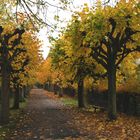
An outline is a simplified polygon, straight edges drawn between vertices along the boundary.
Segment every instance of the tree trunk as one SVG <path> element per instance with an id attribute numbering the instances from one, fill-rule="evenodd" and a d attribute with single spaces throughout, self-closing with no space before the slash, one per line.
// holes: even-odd
<path id="1" fill-rule="evenodd" d="M 2 75 L 2 80 L 1 95 L 1 122 L 2 124 L 6 124 L 9 123 L 9 97 L 10 83 L 10 73 L 8 73 L 8 67 L 6 63 L 4 62 L 1 69 Z"/>
<path id="2" fill-rule="evenodd" d="M 50 82 L 48 82 L 48 91 L 52 91 L 50 89 Z"/>
<path id="3" fill-rule="evenodd" d="M 19 93 L 20 97 L 19 95 L 20 101 L 20 102 L 24 102 L 25 100 L 24 96 L 24 92 L 23 87 L 21 88 L 19 88 Z"/>
<path id="4" fill-rule="evenodd" d="M 63 88 L 61 87 L 59 87 L 59 97 L 63 97 Z"/>
<path id="5" fill-rule="evenodd" d="M 24 94 L 25 99 L 27 96 L 27 90 L 26 86 L 23 86 Z"/>
<path id="6" fill-rule="evenodd" d="M 83 98 L 84 94 L 83 96 L 84 90 L 84 84 L 83 79 L 82 79 L 78 81 L 78 107 L 80 108 L 85 107 L 84 104 L 84 96 Z"/>
<path id="7" fill-rule="evenodd" d="M 54 84 L 54 94 L 57 94 L 57 86 L 58 85 Z"/>
<path id="8" fill-rule="evenodd" d="M 13 109 L 19 109 L 19 89 L 18 86 L 15 90 L 14 97 L 14 102 Z"/>
<path id="9" fill-rule="evenodd" d="M 111 61 L 108 69 L 108 116 L 110 120 L 115 120 L 117 116 L 116 103 L 116 70 L 115 63 L 112 62 L 114 61 Z"/>

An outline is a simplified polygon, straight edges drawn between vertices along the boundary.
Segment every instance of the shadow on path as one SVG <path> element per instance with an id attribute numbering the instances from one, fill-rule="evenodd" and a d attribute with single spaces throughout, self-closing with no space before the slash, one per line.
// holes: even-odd
<path id="1" fill-rule="evenodd" d="M 24 113 L 22 117 L 21 115 L 21 119 L 17 125 L 17 127 L 6 140 L 46 140 L 65 139 L 71 136 L 71 139 L 75 139 L 82 135 L 71 122 L 72 118 L 71 112 L 60 102 L 55 100 L 53 100 L 47 97 L 44 90 L 40 89 L 33 89 L 31 92 L 27 107 L 26 108 L 24 111 Z"/>

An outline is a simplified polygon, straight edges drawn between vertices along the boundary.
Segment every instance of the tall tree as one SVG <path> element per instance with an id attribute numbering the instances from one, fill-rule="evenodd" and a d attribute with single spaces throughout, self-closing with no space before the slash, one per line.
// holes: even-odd
<path id="1" fill-rule="evenodd" d="M 138 52 L 140 51 L 140 41 L 139 34 L 140 36 L 139 15 L 140 6 L 139 8 L 139 2 L 135 1 L 136 0 L 131 1 L 127 1 L 121 0 L 114 7 L 108 6 L 102 7 L 99 3 L 96 9 L 92 10 L 88 9 L 86 4 L 82 12 L 77 12 L 74 16 L 75 20 L 73 20 L 74 26 L 71 26 L 71 22 L 69 25 L 68 28 L 68 34 L 63 33 L 65 39 L 66 45 L 62 45 L 66 47 L 58 47 L 60 51 L 56 56 L 60 55 L 58 63 L 65 62 L 68 58 L 72 59 L 77 58 L 76 62 L 78 62 L 78 58 L 80 55 L 83 56 L 82 64 L 86 58 L 86 54 L 89 58 L 91 56 L 95 61 L 105 69 L 105 74 L 108 78 L 108 116 L 110 120 L 116 119 L 116 112 L 117 114 L 116 105 L 116 75 L 117 69 L 121 66 L 121 62 L 131 53 Z M 86 53 L 82 53 L 84 52 L 83 48 L 85 48 L 89 51 Z M 81 72 L 76 74 L 80 76 Z M 81 68 L 85 67 L 85 63 Z M 80 49 L 82 50 L 80 54 Z M 76 48 L 75 49 L 70 48 Z M 69 56 L 70 53 L 70 58 Z M 70 61 L 73 62 L 75 61 Z"/>
<path id="2" fill-rule="evenodd" d="M 0 39 L 1 47 L 0 45 L 1 62 L 1 66 L 0 64 L 1 70 L 2 83 L 1 96 L 1 100 L 2 104 L 1 107 L 1 122 L 5 124 L 6 123 L 8 123 L 9 119 L 9 96 L 10 80 L 11 64 L 15 57 L 22 52 L 26 51 L 25 50 L 24 48 L 20 48 L 16 47 L 20 44 L 21 44 L 21 40 L 22 34 L 26 31 L 23 29 L 18 29 L 20 28 L 15 29 L 12 33 L 8 33 L 1 25 L 0 27 Z M 10 54 L 11 50 L 14 50 L 14 53 L 12 55 Z M 9 40 L 13 38 L 15 38 L 11 41 Z M 17 36 L 16 37 L 16 38 L 13 37 Z"/>
<path id="3" fill-rule="evenodd" d="M 121 63 L 125 57 L 126 58 L 129 54 L 133 52 L 140 51 L 140 46 L 139 37 L 140 33 L 139 22 L 139 3 L 136 1 L 121 1 L 114 7 L 107 6 L 105 7 L 97 9 L 95 12 L 89 14 L 90 19 L 89 20 L 89 21 L 91 29 L 90 35 L 91 41 L 89 45 L 92 49 L 92 53 L 91 54 L 94 59 L 106 69 L 108 77 L 108 115 L 111 120 L 116 118 L 116 114 L 117 110 L 116 109 L 116 73 L 117 69 L 121 64 Z"/>
<path id="4" fill-rule="evenodd" d="M 82 12 L 79 12 L 79 16 L 76 15 L 78 14 L 73 15 L 72 19 L 68 26 L 67 27 L 66 31 L 64 31 L 62 36 L 55 42 L 54 47 L 51 52 L 52 62 L 52 64 L 56 67 L 54 68 L 61 70 L 64 74 L 66 78 L 67 75 L 67 80 L 73 82 L 77 83 L 78 101 L 78 106 L 80 107 L 84 107 L 84 80 L 87 75 L 95 78 L 100 76 L 99 72 L 95 73 L 96 64 L 97 64 L 91 56 L 90 58 L 91 48 L 88 48 L 87 45 L 84 40 L 85 38 L 85 31 L 82 30 L 84 23 L 81 24 L 80 20 L 77 19 L 85 19 L 86 15 L 86 12 L 89 10 L 88 7 L 85 7 Z M 67 68 L 67 69 L 64 68 L 68 67 Z"/>

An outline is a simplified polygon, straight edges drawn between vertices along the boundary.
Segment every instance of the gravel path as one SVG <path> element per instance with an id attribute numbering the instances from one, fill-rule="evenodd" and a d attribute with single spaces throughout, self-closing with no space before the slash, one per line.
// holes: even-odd
<path id="1" fill-rule="evenodd" d="M 72 117 L 71 112 L 67 110 L 67 109 L 61 102 L 48 98 L 45 94 L 46 91 L 45 91 L 41 89 L 33 89 L 31 92 L 27 107 L 24 111 L 24 114 L 20 119 L 16 129 L 12 132 L 11 133 L 10 137 L 5 140 L 48 140 L 67 139 L 70 137 L 72 138 L 70 139 L 75 139 L 79 137 L 79 135 L 81 136 L 80 132 L 79 131 L 75 129 L 74 124 L 71 123 Z"/>

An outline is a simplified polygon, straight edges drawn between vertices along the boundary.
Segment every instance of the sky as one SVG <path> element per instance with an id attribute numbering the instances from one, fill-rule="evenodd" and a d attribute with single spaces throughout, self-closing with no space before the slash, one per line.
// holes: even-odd
<path id="1" fill-rule="evenodd" d="M 71 17 L 72 13 L 73 12 L 68 11 L 64 11 L 62 10 L 58 12 L 58 14 L 61 20 L 65 22 L 58 22 L 54 21 L 54 16 L 56 13 L 56 8 L 54 7 L 49 7 L 48 11 L 49 11 L 48 17 L 49 19 L 49 23 L 52 23 L 57 24 L 57 25 L 65 28 L 67 24 L 66 24 L 67 22 L 65 21 L 69 21 Z M 43 50 L 43 57 L 45 60 L 47 56 L 48 56 L 51 44 L 49 43 L 48 38 L 48 31 L 47 33 L 48 28 L 44 28 L 40 30 L 39 35 L 40 40 L 42 40 L 42 46 L 41 50 Z M 79 9 L 77 8 L 84 5 L 84 3 L 87 3 L 90 7 L 92 4 L 93 0 L 74 0 L 73 5 L 74 5 L 73 10 Z M 58 35 L 58 32 L 55 32 L 51 35 L 56 36 Z M 53 1 L 49 0 L 47 0 L 51 2 L 50 3 Z M 57 3 L 53 3 L 54 5 Z"/>

